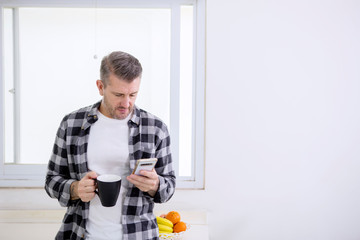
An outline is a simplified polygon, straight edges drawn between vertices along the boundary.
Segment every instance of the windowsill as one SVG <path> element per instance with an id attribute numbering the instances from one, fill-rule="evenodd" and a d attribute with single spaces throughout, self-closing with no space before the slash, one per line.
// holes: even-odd
<path id="1" fill-rule="evenodd" d="M 24 179 L 8 179 L 0 178 L 0 189 L 8 189 L 13 188 L 20 189 L 24 188 L 29 189 L 29 188 L 34 189 L 43 189 L 44 183 L 44 177 L 40 177 L 42 178 L 38 178 L 30 179 L 32 178 Z M 179 179 L 176 184 L 177 184 L 177 190 L 202 190 L 204 189 L 204 185 L 203 181 L 200 180 L 196 181 L 183 179 Z"/>
<path id="2" fill-rule="evenodd" d="M 53 199 L 49 197 L 43 188 L 0 188 L 0 210 L 61 210 L 65 209 L 61 207 L 56 199 Z M 166 211 L 177 210 L 193 211 L 194 210 L 203 210 L 200 205 L 196 202 L 189 201 L 189 199 L 200 199 L 204 197 L 206 190 L 185 190 L 177 189 L 174 195 L 169 202 L 162 204 L 155 204 L 155 211 L 166 212 Z"/>

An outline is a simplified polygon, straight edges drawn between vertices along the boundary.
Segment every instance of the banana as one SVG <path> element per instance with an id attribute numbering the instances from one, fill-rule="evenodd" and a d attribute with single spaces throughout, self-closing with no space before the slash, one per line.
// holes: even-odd
<path id="1" fill-rule="evenodd" d="M 157 215 L 156 219 L 158 224 L 160 224 L 171 227 L 171 228 L 173 227 L 173 223 L 169 220 L 165 218 L 159 217 Z"/>
<path id="2" fill-rule="evenodd" d="M 174 232 L 173 231 L 173 228 L 165 225 L 159 224 L 158 223 L 159 231 L 159 232 L 170 233 Z"/>

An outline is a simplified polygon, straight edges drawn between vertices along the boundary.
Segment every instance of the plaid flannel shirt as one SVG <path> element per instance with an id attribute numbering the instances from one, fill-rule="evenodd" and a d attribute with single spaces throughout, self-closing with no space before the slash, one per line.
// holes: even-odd
<path id="1" fill-rule="evenodd" d="M 166 125 L 158 118 L 135 106 L 133 115 L 128 124 L 130 130 L 129 145 L 129 157 L 131 170 L 134 170 L 136 159 L 156 157 L 158 161 L 155 168 L 160 180 L 159 188 L 154 198 L 140 190 L 131 183 L 124 201 L 122 212 L 123 238 L 125 240 L 129 239 L 133 240 L 138 239 L 158 239 L 158 228 L 153 211 L 154 203 L 162 203 L 168 201 L 172 196 L 175 190 L 175 176 L 172 164 L 172 159 L 170 149 L 170 137 Z M 94 105 L 83 108 L 69 114 L 64 117 L 57 132 L 52 154 L 48 164 L 48 169 L 46 178 L 45 189 L 49 196 L 53 198 L 57 198 L 61 206 L 67 207 L 67 211 L 65 215 L 60 230 L 54 239 L 64 239 L 79 240 L 85 238 L 85 228 L 89 213 L 89 202 L 85 203 L 80 200 L 71 200 L 70 193 L 70 187 L 71 183 L 84 177 L 89 170 L 87 166 L 87 147 L 91 125 L 97 121 L 96 111 L 100 105 L 100 101 Z"/>

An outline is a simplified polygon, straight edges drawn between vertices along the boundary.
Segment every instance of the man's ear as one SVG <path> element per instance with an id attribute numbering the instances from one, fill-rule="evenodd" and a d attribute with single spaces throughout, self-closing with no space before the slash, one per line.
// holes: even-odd
<path id="1" fill-rule="evenodd" d="M 97 87 L 99 91 L 99 93 L 102 97 L 103 96 L 104 86 L 103 82 L 101 81 L 103 80 L 97 80 L 96 83 Z"/>

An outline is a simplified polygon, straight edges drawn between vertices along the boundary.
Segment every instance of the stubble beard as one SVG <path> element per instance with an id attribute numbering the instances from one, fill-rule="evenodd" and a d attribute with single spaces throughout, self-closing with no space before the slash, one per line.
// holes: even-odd
<path id="1" fill-rule="evenodd" d="M 127 118 L 132 111 L 132 107 L 127 108 L 128 112 L 126 115 L 120 114 L 122 115 L 117 115 L 116 113 L 117 109 L 127 109 L 119 106 L 117 106 L 113 108 L 108 102 L 106 98 L 104 98 L 104 106 L 111 118 L 119 120 L 123 120 L 123 119 Z"/>

